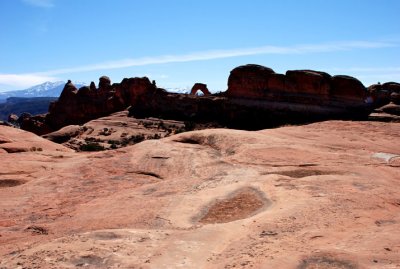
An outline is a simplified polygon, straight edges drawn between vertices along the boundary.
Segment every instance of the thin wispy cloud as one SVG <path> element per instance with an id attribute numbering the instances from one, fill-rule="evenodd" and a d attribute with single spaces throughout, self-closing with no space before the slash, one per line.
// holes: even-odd
<path id="1" fill-rule="evenodd" d="M 392 81 L 400 81 L 400 66 L 384 66 L 386 67 L 378 66 L 373 67 L 354 67 L 338 68 L 340 67 L 332 68 L 324 68 L 323 70 L 328 72 L 332 74 L 346 74 L 354 76 L 359 79 L 362 80 L 365 85 L 369 85 L 374 84 L 381 81 L 383 82 Z"/>
<path id="2" fill-rule="evenodd" d="M 354 41 L 348 42 L 340 42 L 319 44 L 315 44 L 288 46 L 265 46 L 249 48 L 232 49 L 203 51 L 177 55 L 165 55 L 153 57 L 131 58 L 75 67 L 51 70 L 26 74 L 0 74 L 0 84 L 15 85 L 19 77 L 21 81 L 39 81 L 44 82 L 44 79 L 50 78 L 54 80 L 57 75 L 94 71 L 118 69 L 140 66 L 174 63 L 214 60 L 219 59 L 248 56 L 261 55 L 279 55 L 325 53 L 350 50 L 374 49 L 398 46 L 394 43 L 384 42 Z M 28 0 L 31 1 L 40 1 L 38 0 Z"/>
<path id="3" fill-rule="evenodd" d="M 43 76 L 35 74 L 0 74 L 0 85 L 9 85 L 18 88 L 25 88 L 42 83 L 48 81 L 55 81 L 60 80 L 54 77 L 48 76 Z"/>
<path id="4" fill-rule="evenodd" d="M 22 0 L 23 3 L 33 6 L 43 8 L 50 8 L 54 7 L 54 0 Z"/>
<path id="5" fill-rule="evenodd" d="M 166 55 L 154 57 L 148 57 L 118 60 L 77 67 L 52 70 L 38 73 L 44 75 L 54 75 L 81 72 L 95 71 L 100 70 L 107 70 L 124 68 L 157 64 L 187 62 L 211 60 L 247 56 L 273 54 L 303 54 L 331 52 L 358 49 L 371 49 L 395 46 L 393 43 L 379 42 L 352 41 L 350 42 L 344 42 L 309 45 L 283 46 L 266 46 L 250 48 L 219 50 L 213 50 L 177 55 Z"/>
<path id="6" fill-rule="evenodd" d="M 368 73 L 377 73 L 381 72 L 385 73 L 390 72 L 400 72 L 400 67 L 350 67 L 348 68 L 328 68 L 324 69 L 324 70 L 332 72 L 349 72 Z"/>

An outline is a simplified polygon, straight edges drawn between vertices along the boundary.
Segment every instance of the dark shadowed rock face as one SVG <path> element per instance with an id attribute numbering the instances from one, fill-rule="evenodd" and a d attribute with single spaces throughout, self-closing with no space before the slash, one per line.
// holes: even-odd
<path id="1" fill-rule="evenodd" d="M 36 115 L 34 116 L 28 116 L 22 117 L 20 116 L 19 120 L 21 129 L 40 135 L 46 134 L 47 133 L 52 132 L 52 130 L 45 122 L 46 115 Z"/>
<path id="2" fill-rule="evenodd" d="M 369 96 L 371 97 L 374 103 L 375 108 L 383 106 L 392 102 L 396 104 L 400 104 L 400 83 L 392 82 L 386 82 L 388 83 L 380 84 L 374 84 L 368 87 L 367 91 Z"/>
<path id="3" fill-rule="evenodd" d="M 107 76 L 103 76 L 99 78 L 99 89 L 101 90 L 105 90 L 109 88 L 111 84 L 111 81 L 109 77 Z"/>
<path id="4" fill-rule="evenodd" d="M 64 87 L 64 88 L 60 95 L 59 99 L 61 100 L 65 100 L 70 98 L 75 95 L 78 91 L 78 90 L 73 83 L 69 80 Z"/>
<path id="5" fill-rule="evenodd" d="M 391 103 L 389 104 L 388 104 L 380 108 L 380 110 L 388 114 L 390 114 L 400 116 L 400 105 L 392 103 Z"/>
<path id="6" fill-rule="evenodd" d="M 400 105 L 400 83 L 390 82 L 386 83 L 385 83 L 382 85 L 383 89 L 389 92 L 390 92 L 390 101 L 398 105 Z"/>
<path id="7" fill-rule="evenodd" d="M 400 93 L 400 83 L 392 82 L 387 82 L 382 85 L 383 89 L 387 90 L 391 92 Z"/>
<path id="8" fill-rule="evenodd" d="M 374 84 L 370 86 L 367 89 L 368 94 L 373 102 L 375 108 L 383 106 L 389 103 L 390 101 L 390 92 L 386 90 L 384 90 L 381 84 Z"/>

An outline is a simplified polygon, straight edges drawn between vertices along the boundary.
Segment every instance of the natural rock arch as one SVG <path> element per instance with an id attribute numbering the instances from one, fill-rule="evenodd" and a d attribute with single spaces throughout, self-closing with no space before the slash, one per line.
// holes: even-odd
<path id="1" fill-rule="evenodd" d="M 191 90 L 190 95 L 196 95 L 196 94 L 198 90 L 202 91 L 204 95 L 209 95 L 211 94 L 208 89 L 206 84 L 200 83 L 195 83 Z"/>

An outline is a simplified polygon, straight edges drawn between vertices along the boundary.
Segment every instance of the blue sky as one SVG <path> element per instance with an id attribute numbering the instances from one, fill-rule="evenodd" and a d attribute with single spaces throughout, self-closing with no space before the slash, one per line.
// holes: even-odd
<path id="1" fill-rule="evenodd" d="M 107 75 L 115 82 L 120 82 L 125 77 L 146 76 L 157 81 L 158 86 L 166 88 L 180 88 L 191 87 L 196 81 L 208 84 L 211 91 L 225 90 L 230 70 L 239 65 L 253 63 L 268 66 L 280 73 L 293 69 L 312 69 L 326 71 L 332 75 L 343 74 L 355 76 L 367 86 L 375 82 L 400 81 L 400 1 L 396 0 L 282 0 L 278 1 L 262 0 L 205 0 L 199 1 L 179 0 L 0 0 L 0 91 L 22 89 L 47 81 L 66 80 L 97 82 L 100 75 Z"/>

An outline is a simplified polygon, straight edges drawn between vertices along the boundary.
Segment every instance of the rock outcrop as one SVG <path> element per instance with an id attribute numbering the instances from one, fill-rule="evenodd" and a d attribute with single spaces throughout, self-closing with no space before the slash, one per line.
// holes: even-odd
<path id="1" fill-rule="evenodd" d="M 346 76 L 336 76 L 332 77 L 327 73 L 309 70 L 288 71 L 285 75 L 275 73 L 272 69 L 257 65 L 244 65 L 232 70 L 228 80 L 228 89 L 224 93 L 201 97 L 195 97 L 188 95 L 164 94 L 163 96 L 155 95 L 151 100 L 132 106 L 130 110 L 132 116 L 136 117 L 151 116 L 172 119 L 195 121 L 214 121 L 228 127 L 243 129 L 260 129 L 285 124 L 302 123 L 330 119 L 366 119 L 372 109 L 372 105 L 368 101 L 366 88 L 357 79 Z"/>
<path id="2" fill-rule="evenodd" d="M 21 126 L 24 130 L 32 131 L 38 134 L 45 134 L 59 129 L 67 125 L 82 124 L 90 120 L 109 115 L 112 113 L 123 110 L 130 105 L 147 99 L 141 95 L 146 95 L 150 94 L 156 90 L 155 86 L 151 83 L 148 78 L 135 78 L 125 79 L 119 84 L 111 84 L 110 78 L 103 76 L 99 78 L 99 87 L 97 90 L 93 82 L 89 87 L 85 86 L 78 89 L 68 80 L 58 100 L 50 104 L 49 110 L 48 114 L 39 118 L 28 117 Z"/>
<path id="3" fill-rule="evenodd" d="M 53 131 L 53 130 L 46 122 L 46 116 L 48 116 L 44 114 L 36 115 L 32 116 L 28 114 L 24 114 L 20 116 L 18 120 L 20 128 L 27 131 L 32 132 L 38 135 L 43 135 Z"/>
<path id="4" fill-rule="evenodd" d="M 309 70 L 291 70 L 283 74 L 276 73 L 270 68 L 258 65 L 243 65 L 232 70 L 228 79 L 228 88 L 226 92 L 215 94 L 210 94 L 205 83 L 195 83 L 190 94 L 174 94 L 157 87 L 155 81 L 151 82 L 148 78 L 124 78 L 121 83 L 111 84 L 111 80 L 105 76 L 100 77 L 98 90 L 93 82 L 89 87 L 83 87 L 78 90 L 70 81 L 66 85 L 58 101 L 50 105 L 49 112 L 41 122 L 45 129 L 57 130 L 67 125 L 82 124 L 86 122 L 124 109 L 130 106 L 130 115 L 138 118 L 149 117 L 198 122 L 214 122 L 229 127 L 252 130 L 266 128 L 283 124 L 292 124 L 331 119 L 366 119 L 370 112 L 379 105 L 386 104 L 388 100 L 398 101 L 400 92 L 398 83 L 388 83 L 371 87 L 367 90 L 361 82 L 355 78 L 347 76 L 332 76 L 324 72 Z M 200 89 L 206 96 L 193 96 Z"/>
<path id="5" fill-rule="evenodd" d="M 400 104 L 400 83 L 392 82 L 386 82 L 388 83 L 380 84 L 374 84 L 368 87 L 368 92 L 369 96 L 373 99 L 374 106 L 375 108 L 383 106 L 392 102 L 396 104 Z"/>
<path id="6" fill-rule="evenodd" d="M 353 77 L 345 76 L 337 76 L 331 77 L 328 73 L 310 70 L 299 70 L 287 71 L 285 75 L 275 73 L 272 69 L 257 65 L 244 65 L 236 68 L 232 70 L 228 80 L 228 89 L 224 95 L 228 97 L 289 102 L 315 104 L 322 102 L 328 105 L 341 104 L 364 105 L 366 98 L 366 90 L 362 83 Z"/>
<path id="7" fill-rule="evenodd" d="M 211 94 L 207 87 L 207 85 L 202 83 L 195 83 L 191 90 L 190 94 L 193 95 L 195 95 L 199 92 L 197 91 L 201 91 L 203 94 L 204 95 L 209 95 Z"/>
<path id="8" fill-rule="evenodd" d="M 109 89 L 109 88 L 111 85 L 111 81 L 109 77 L 107 76 L 103 76 L 99 78 L 99 89 L 101 90 L 105 90 Z"/>

